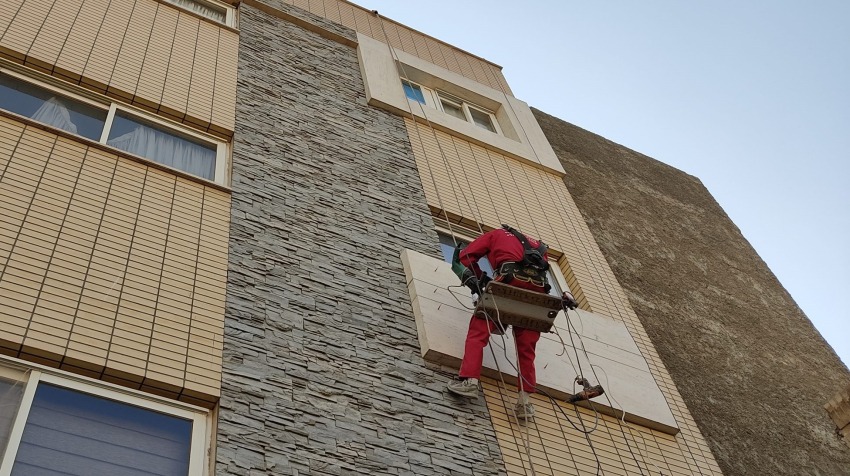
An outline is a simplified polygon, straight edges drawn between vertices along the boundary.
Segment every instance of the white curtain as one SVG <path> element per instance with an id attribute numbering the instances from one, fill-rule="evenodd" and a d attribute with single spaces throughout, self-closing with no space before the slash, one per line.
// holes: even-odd
<path id="1" fill-rule="evenodd" d="M 67 131 L 73 133 L 77 134 L 77 127 L 71 120 L 69 112 L 65 105 L 61 101 L 55 97 L 51 97 L 33 114 L 32 119 Z"/>
<path id="2" fill-rule="evenodd" d="M 225 23 L 226 19 L 226 14 L 219 10 L 210 7 L 194 0 L 166 0 L 169 2 L 185 9 L 221 23 Z"/>
<path id="3" fill-rule="evenodd" d="M 140 124 L 133 131 L 108 140 L 106 144 L 134 154 L 148 158 L 157 162 L 209 180 L 214 180 L 215 160 L 215 151 L 201 146 L 189 141 Z"/>

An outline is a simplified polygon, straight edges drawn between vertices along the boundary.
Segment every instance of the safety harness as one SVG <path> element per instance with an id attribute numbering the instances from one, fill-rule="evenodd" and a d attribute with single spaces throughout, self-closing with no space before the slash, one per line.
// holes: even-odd
<path id="1" fill-rule="evenodd" d="M 549 246 L 540 240 L 537 247 L 532 247 L 525 235 L 508 225 L 503 224 L 501 227 L 516 237 L 521 243 L 524 249 L 523 259 L 518 262 L 503 262 L 495 272 L 497 276 L 502 276 L 501 282 L 508 284 L 515 279 L 543 287 L 545 294 L 549 292 L 551 288 L 547 278 L 547 272 L 549 269 L 549 264 L 545 256 Z"/>

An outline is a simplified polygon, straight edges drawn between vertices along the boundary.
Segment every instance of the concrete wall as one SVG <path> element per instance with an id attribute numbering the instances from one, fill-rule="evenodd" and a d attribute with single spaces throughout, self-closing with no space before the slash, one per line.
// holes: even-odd
<path id="1" fill-rule="evenodd" d="M 404 247 L 439 257 L 438 241 L 419 180 L 403 119 L 367 105 L 355 50 L 244 4 L 241 8 L 241 36 L 236 129 L 233 162 L 233 198 L 223 388 L 217 439 L 217 474 L 450 474 L 503 474 L 499 449 L 484 404 L 459 405 L 443 391 L 449 374 L 429 368 L 420 356 L 414 320 L 399 254 Z"/>
<path id="2" fill-rule="evenodd" d="M 839 440 L 823 405 L 846 385 L 850 373 L 698 179 L 537 110 L 536 116 L 567 171 L 566 184 L 652 341 L 726 475 L 850 474 L 850 452 Z"/>

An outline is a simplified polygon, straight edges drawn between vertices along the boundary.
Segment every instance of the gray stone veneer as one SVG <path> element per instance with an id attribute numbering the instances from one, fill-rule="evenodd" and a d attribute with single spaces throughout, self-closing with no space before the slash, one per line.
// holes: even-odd
<path id="1" fill-rule="evenodd" d="M 443 389 L 448 373 L 426 365 L 420 357 L 416 330 L 399 253 L 403 247 L 439 257 L 437 237 L 425 201 L 402 119 L 367 105 L 355 50 L 327 39 L 243 4 L 240 10 L 240 49 L 237 115 L 233 157 L 233 197 L 222 391 L 216 442 L 216 474 L 502 474 L 501 457 L 483 399 L 471 403 L 450 398 Z M 291 8 L 278 2 L 276 8 Z"/>

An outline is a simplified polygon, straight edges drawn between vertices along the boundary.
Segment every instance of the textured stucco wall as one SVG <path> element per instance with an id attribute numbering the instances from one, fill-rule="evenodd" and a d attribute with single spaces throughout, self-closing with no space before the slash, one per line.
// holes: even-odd
<path id="1" fill-rule="evenodd" d="M 423 362 L 399 253 L 403 247 L 440 257 L 436 233 L 427 207 L 402 119 L 367 105 L 355 50 L 242 4 L 237 121 L 233 156 L 232 217 L 222 396 L 217 438 L 216 474 L 474 474 L 501 474 L 501 457 L 483 400 L 470 404 L 450 398 L 443 389 L 448 374 Z"/>
<path id="2" fill-rule="evenodd" d="M 726 475 L 850 475 L 850 452 L 835 435 L 835 427 L 822 406 L 850 380 L 850 373 L 718 204 L 698 179 L 535 109 L 535 114 L 566 170 L 566 184 L 674 380 Z"/>

